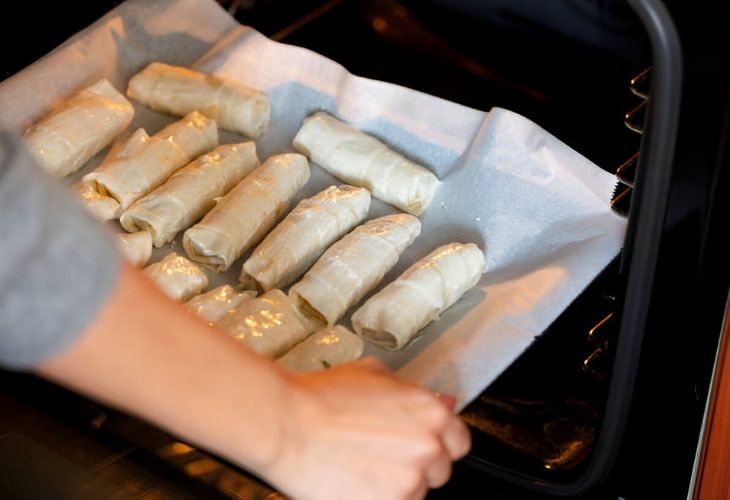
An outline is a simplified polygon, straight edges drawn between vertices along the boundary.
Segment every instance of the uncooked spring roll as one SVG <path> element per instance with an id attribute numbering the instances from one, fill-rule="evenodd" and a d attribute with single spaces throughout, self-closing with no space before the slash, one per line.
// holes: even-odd
<path id="1" fill-rule="evenodd" d="M 418 216 L 423 213 L 432 200 L 440 184 L 440 180 L 430 170 L 395 151 L 375 137 L 367 134 L 323 111 L 318 111 L 306 118 L 293 140 L 293 147 L 336 177 L 350 184 L 368 188 L 373 196 L 406 212 Z"/>
<path id="2" fill-rule="evenodd" d="M 481 249 L 474 243 L 451 243 L 440 247 L 413 264 L 397 278 L 368 299 L 350 318 L 355 332 L 363 336 L 366 340 L 390 350 L 402 349 L 423 328 L 436 319 L 477 283 L 483 272 L 485 258 Z"/>
<path id="3" fill-rule="evenodd" d="M 208 278 L 204 271 L 197 265 L 185 257 L 175 252 L 171 252 L 158 261 L 143 268 L 143 272 L 166 294 L 176 300 L 185 301 L 202 292 L 208 286 Z"/>
<path id="4" fill-rule="evenodd" d="M 91 182 L 99 193 L 114 197 L 120 204 L 122 210 L 126 210 L 133 202 L 161 184 L 176 170 L 184 166 L 198 156 L 218 146 L 218 130 L 215 122 L 197 112 L 192 112 L 181 119 L 168 125 L 157 133 L 140 141 L 139 136 L 132 136 L 137 143 L 132 147 L 121 148 L 118 154 L 104 162 L 98 167 L 83 177 L 84 182 Z"/>
<path id="5" fill-rule="evenodd" d="M 64 177 L 76 171 L 95 155 L 112 142 L 114 138 L 128 126 L 134 115 L 134 107 L 107 79 L 101 79 L 92 85 L 77 91 L 24 133 L 24 139 L 31 153 L 40 165 L 57 177 Z"/>
<path id="6" fill-rule="evenodd" d="M 178 232 L 189 227 L 213 207 L 217 198 L 225 194 L 259 164 L 255 143 L 249 140 L 243 143 L 222 145 L 200 156 L 184 167 L 174 172 L 164 183 L 136 201 L 121 214 L 120 221 L 122 227 L 128 231 L 148 230 L 151 234 L 154 246 L 158 248 L 171 241 Z"/>
<path id="7" fill-rule="evenodd" d="M 278 358 L 309 335 L 313 331 L 300 320 L 298 312 L 286 294 L 278 289 L 272 289 L 257 297 L 244 301 L 237 307 L 225 314 L 216 324 L 235 338 L 261 354 L 273 359 Z"/>
<path id="8" fill-rule="evenodd" d="M 367 189 L 348 185 L 328 187 L 311 197 L 301 200 L 290 213 L 271 230 L 254 250 L 242 266 L 240 281 L 247 284 L 252 278 L 262 290 L 286 287 L 300 277 L 322 253 L 328 246 L 362 221 L 367 216 L 371 202 L 371 195 Z"/>
<path id="9" fill-rule="evenodd" d="M 336 325 L 318 330 L 297 344 L 275 361 L 291 371 L 303 373 L 324 369 L 359 359 L 364 351 L 364 343 L 361 337 L 342 325 Z"/>
<path id="10" fill-rule="evenodd" d="M 121 208 L 119 202 L 112 197 L 99 193 L 93 183 L 87 182 L 82 180 L 73 184 L 72 189 L 74 193 L 81 203 L 97 218 L 102 221 L 106 221 L 118 218 L 121 213 Z"/>
<path id="11" fill-rule="evenodd" d="M 130 79 L 127 90 L 127 96 L 148 106 L 152 109 L 175 115 L 182 116 L 194 110 L 199 111 L 217 122 L 220 128 L 239 133 L 252 138 L 256 138 L 267 129 L 270 118 L 270 105 L 267 95 L 260 91 L 233 79 L 200 72 L 187 68 L 157 62 L 153 62 Z"/>
<path id="12" fill-rule="evenodd" d="M 310 175 L 309 164 L 305 156 L 295 153 L 286 153 L 269 157 L 235 186 L 198 222 L 185 231 L 183 235 L 183 246 L 188 257 L 217 271 L 227 270 L 245 251 L 257 244 L 276 223 L 280 216 L 287 210 L 298 191 L 306 184 Z"/>
<path id="13" fill-rule="evenodd" d="M 208 291 L 194 296 L 186 302 L 186 307 L 195 314 L 211 324 L 215 323 L 245 300 L 255 297 L 256 293 L 250 290 L 242 291 L 238 291 L 228 284 L 222 284 Z"/>
<path id="14" fill-rule="evenodd" d="M 73 189 L 78 198 L 92 214 L 103 221 L 118 219 L 122 212 L 121 206 L 118 200 L 108 194 L 103 194 L 99 191 L 100 187 L 104 191 L 95 181 L 82 179 L 74 184 Z M 114 141 L 101 165 L 121 158 L 132 156 L 148 142 L 149 136 L 143 128 L 137 128 L 130 136 L 121 141 Z"/>
<path id="15" fill-rule="evenodd" d="M 398 213 L 377 218 L 360 225 L 329 247 L 301 279 L 290 288 L 289 295 L 302 314 L 315 324 L 321 326 L 333 324 L 344 315 L 346 311 L 379 283 L 387 271 L 393 267 L 402 253 L 420 233 L 421 223 L 417 217 L 407 213 Z"/>
<path id="16" fill-rule="evenodd" d="M 149 232 L 145 231 L 135 231 L 137 232 L 125 233 L 121 232 L 117 234 L 119 243 L 124 256 L 130 261 L 139 267 L 146 265 L 152 254 L 152 238 Z"/>

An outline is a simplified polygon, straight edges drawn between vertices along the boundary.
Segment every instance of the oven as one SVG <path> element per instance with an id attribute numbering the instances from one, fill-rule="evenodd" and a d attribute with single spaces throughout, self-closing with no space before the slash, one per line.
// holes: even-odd
<path id="1" fill-rule="evenodd" d="M 395 83 L 481 110 L 504 107 L 528 117 L 617 178 L 611 208 L 628 220 L 623 250 L 513 364 L 460 413 L 473 431 L 472 453 L 455 465 L 453 480 L 428 496 L 434 499 L 626 498 L 695 498 L 710 443 L 719 444 L 710 432 L 722 377 L 723 330 L 730 279 L 728 225 L 730 84 L 729 37 L 730 7 L 714 0 L 534 1 L 465 2 L 402 0 L 236 0 L 219 2 L 233 17 L 277 41 L 307 47 L 342 64 L 353 74 Z M 199 450 L 185 448 L 163 432 L 29 376 L 3 372 L 0 387 L 3 411 L 0 421 L 0 489 L 13 498 L 46 498 L 39 476 L 68 498 L 274 498 L 276 493 L 255 478 Z M 22 48 L 5 61 L 4 77 L 13 74 L 120 2 L 78 2 L 74 25 L 53 23 L 45 44 L 15 43 Z"/>

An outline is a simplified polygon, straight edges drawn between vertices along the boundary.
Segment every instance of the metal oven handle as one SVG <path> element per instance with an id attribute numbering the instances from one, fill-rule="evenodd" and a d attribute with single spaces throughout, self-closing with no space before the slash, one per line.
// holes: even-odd
<path id="1" fill-rule="evenodd" d="M 586 468 L 576 480 L 566 483 L 552 482 L 490 464 L 492 475 L 533 490 L 563 496 L 579 495 L 598 485 L 606 479 L 615 464 L 628 419 L 652 294 L 673 166 L 682 88 L 683 61 L 679 36 L 669 13 L 661 0 L 626 0 L 644 26 L 652 48 L 651 86 L 646 97 L 645 117 L 641 134 L 640 151 L 636 160 L 636 175 L 632 189 L 626 236 L 621 254 L 620 271 L 625 284 L 625 291 L 614 362 L 604 413 L 596 439 L 591 459 Z"/>
<path id="2" fill-rule="evenodd" d="M 556 494 L 569 495 L 583 492 L 604 479 L 616 459 L 629 413 L 651 298 L 672 172 L 681 98 L 683 66 L 681 46 L 675 25 L 661 0 L 627 0 L 642 22 L 650 40 L 652 49 L 652 71 L 651 86 L 646 103 L 646 117 L 643 130 L 625 242 L 621 258 L 621 267 L 627 278 L 615 359 L 604 415 L 591 462 L 584 474 L 574 483 L 554 487 Z"/>

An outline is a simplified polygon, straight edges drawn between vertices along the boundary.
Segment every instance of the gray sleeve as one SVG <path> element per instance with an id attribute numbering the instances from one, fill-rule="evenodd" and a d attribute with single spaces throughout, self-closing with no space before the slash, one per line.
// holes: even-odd
<path id="1" fill-rule="evenodd" d="M 112 291 L 120 272 L 122 259 L 111 231 L 98 221 L 78 202 L 68 188 L 34 164 L 19 138 L 6 133 L 0 134 L 0 250 L 0 367 L 19 370 L 29 369 L 47 357 L 68 347 L 93 319 Z"/>

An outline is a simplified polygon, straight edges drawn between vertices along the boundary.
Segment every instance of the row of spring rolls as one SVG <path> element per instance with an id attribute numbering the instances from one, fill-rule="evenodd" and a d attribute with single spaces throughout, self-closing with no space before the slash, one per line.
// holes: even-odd
<path id="1" fill-rule="evenodd" d="M 239 287 L 257 289 L 240 295 L 247 299 L 263 290 L 256 300 L 239 303 L 215 322 L 239 339 L 259 339 L 252 347 L 276 359 L 309 337 L 332 342 L 342 327 L 336 323 L 378 284 L 420 233 L 420 216 L 432 200 L 440 182 L 433 173 L 374 138 L 322 111 L 307 116 L 291 144 L 297 152 L 275 155 L 260 163 L 253 141 L 219 145 L 218 126 L 255 138 L 268 127 L 269 107 L 264 94 L 238 83 L 161 63 L 153 63 L 131 79 L 126 94 L 153 109 L 183 117 L 151 136 L 142 128 L 111 150 L 99 167 L 83 176 L 75 187 L 80 198 L 102 219 L 117 219 L 128 234 L 119 238 L 141 266 L 149 259 L 151 246 L 161 248 L 181 233 L 186 257 L 173 252 L 144 270 L 168 294 L 183 301 L 203 296 L 209 281 L 197 263 L 215 272 L 224 271 L 251 249 L 240 270 Z M 484 255 L 475 244 L 451 243 L 426 256 L 356 310 L 351 321 L 356 334 L 388 349 L 400 349 L 476 283 L 483 272 Z M 26 134 L 28 144 L 44 165 L 59 176 L 69 175 L 104 147 L 132 121 L 133 107 L 104 80 L 76 95 Z M 248 306 L 269 311 L 274 301 L 297 318 L 276 343 L 242 325 L 266 324 L 244 312 Z M 310 176 L 310 160 L 347 184 L 330 186 L 311 197 L 304 199 L 282 218 Z M 367 221 L 372 195 L 403 211 Z M 99 107 L 107 111 L 104 130 L 94 141 L 83 137 Z"/>
<path id="2" fill-rule="evenodd" d="M 288 369 L 301 372 L 318 370 L 358 359 L 364 353 L 364 340 L 343 325 L 313 329 L 301 318 L 287 296 L 279 290 L 271 290 L 259 296 L 253 291 L 238 291 L 226 283 L 192 298 L 185 303 L 189 310 L 211 324 L 216 324 L 225 329 L 235 338 L 258 352 L 275 360 Z"/>
<path id="3" fill-rule="evenodd" d="M 181 117 L 195 111 L 215 122 L 218 127 L 255 139 L 268 128 L 270 117 L 270 103 L 265 93 L 236 80 L 159 62 L 152 62 L 129 79 L 125 95 L 116 89 L 106 78 L 102 78 L 54 104 L 49 112 L 24 132 L 24 138 L 28 148 L 39 164 L 54 176 L 65 177 L 75 172 L 106 147 L 130 125 L 135 113 L 131 99 L 158 111 Z M 166 150 L 164 145 L 157 145 L 164 149 L 159 153 L 175 155 L 182 152 Z M 177 140 L 175 145 L 184 149 L 189 146 Z"/>
<path id="4" fill-rule="evenodd" d="M 319 323 L 306 316 L 290 296 L 279 289 L 271 289 L 260 295 L 252 290 L 238 291 L 228 284 L 203 292 L 207 284 L 205 275 L 199 267 L 184 257 L 171 253 L 159 261 L 146 267 L 144 271 L 170 296 L 185 301 L 189 310 L 212 325 L 216 325 L 247 346 L 293 370 L 306 371 L 324 368 L 359 358 L 364 351 L 363 338 L 391 350 L 399 349 L 406 345 L 422 327 L 434 320 L 475 284 L 483 264 L 482 252 L 473 244 L 449 244 L 439 248 L 411 266 L 396 279 L 370 298 L 354 313 L 352 323 L 357 334 L 340 324 Z"/>
<path id="5" fill-rule="evenodd" d="M 26 144 L 39 163 L 55 176 L 64 177 L 77 171 L 128 128 L 135 114 L 131 99 L 151 109 L 185 118 L 150 137 L 144 129 L 137 129 L 122 149 L 108 156 L 103 167 L 86 176 L 79 190 L 84 198 L 102 206 L 116 203 L 122 211 L 145 193 L 161 184 L 171 173 L 218 143 L 218 128 L 235 132 L 254 140 L 268 129 L 271 111 L 269 100 L 265 93 L 232 79 L 158 62 L 153 62 L 131 77 L 124 95 L 104 78 L 78 91 L 59 103 L 45 116 L 26 130 L 24 136 Z M 307 117 L 291 143 L 293 148 L 345 183 L 366 188 L 377 198 L 405 212 L 420 216 L 431 202 L 440 184 L 439 179 L 428 169 L 397 152 L 375 137 L 365 133 L 321 110 Z M 118 209 L 106 206 L 103 213 L 112 218 Z"/>

